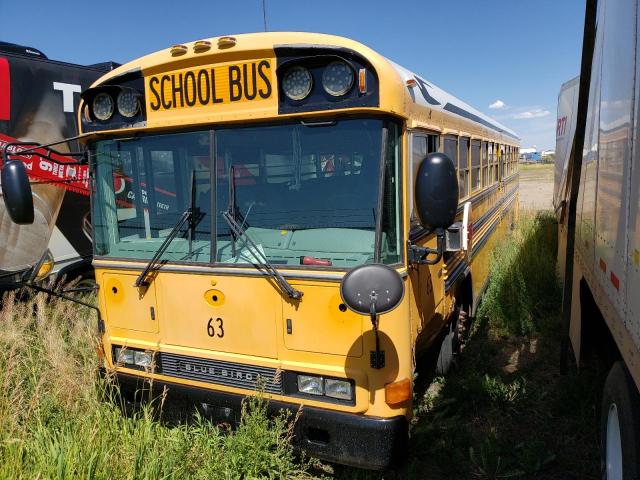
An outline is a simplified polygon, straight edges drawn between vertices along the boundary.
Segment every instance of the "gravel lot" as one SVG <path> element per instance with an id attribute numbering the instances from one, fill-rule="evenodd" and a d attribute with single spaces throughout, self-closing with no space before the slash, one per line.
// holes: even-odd
<path id="1" fill-rule="evenodd" d="M 520 165 L 520 209 L 535 210 L 552 209 L 554 174 L 554 164 L 543 164 L 539 165 Z"/>

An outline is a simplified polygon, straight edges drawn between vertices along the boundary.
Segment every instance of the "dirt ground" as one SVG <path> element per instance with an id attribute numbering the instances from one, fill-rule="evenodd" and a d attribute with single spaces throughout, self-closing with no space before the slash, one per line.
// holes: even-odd
<path id="1" fill-rule="evenodd" d="M 542 164 L 538 165 L 520 165 L 520 208 L 528 210 L 535 210 L 552 209 L 554 173 L 554 164 Z"/>

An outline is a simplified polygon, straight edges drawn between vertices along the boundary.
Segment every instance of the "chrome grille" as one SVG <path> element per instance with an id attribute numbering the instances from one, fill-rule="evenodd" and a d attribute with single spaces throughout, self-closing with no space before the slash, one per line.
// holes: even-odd
<path id="1" fill-rule="evenodd" d="M 276 376 L 276 369 L 244 364 L 199 358 L 162 352 L 157 354 L 156 359 L 157 364 L 156 369 L 157 373 L 168 376 L 233 387 L 254 390 L 259 379 L 262 383 L 264 391 L 269 393 L 282 394 L 280 375 Z"/>

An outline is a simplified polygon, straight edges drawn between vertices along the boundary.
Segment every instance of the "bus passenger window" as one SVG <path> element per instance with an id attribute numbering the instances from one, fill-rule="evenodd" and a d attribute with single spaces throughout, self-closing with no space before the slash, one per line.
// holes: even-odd
<path id="1" fill-rule="evenodd" d="M 493 147 L 493 183 L 497 182 L 499 178 L 498 167 L 498 144 L 494 142 Z"/>
<path id="2" fill-rule="evenodd" d="M 488 171 L 488 164 L 489 160 L 488 155 L 488 143 L 483 141 L 481 145 L 481 156 L 482 166 L 481 187 L 485 187 L 489 184 Z"/>
<path id="3" fill-rule="evenodd" d="M 471 188 L 472 192 L 478 190 L 480 187 L 480 157 L 481 149 L 480 140 L 473 140 L 471 143 Z"/>
<path id="4" fill-rule="evenodd" d="M 468 154 L 469 148 L 469 138 L 463 138 L 460 138 L 459 147 L 459 198 L 464 198 L 468 196 L 469 164 Z"/>
<path id="5" fill-rule="evenodd" d="M 412 174 L 411 195 L 414 200 L 413 187 L 414 189 L 417 174 L 420 164 L 427 154 L 427 137 L 424 136 L 414 135 L 412 145 Z M 410 215 L 411 225 L 415 226 L 419 225 L 419 221 L 415 212 L 415 205 L 413 201 L 412 203 Z"/>

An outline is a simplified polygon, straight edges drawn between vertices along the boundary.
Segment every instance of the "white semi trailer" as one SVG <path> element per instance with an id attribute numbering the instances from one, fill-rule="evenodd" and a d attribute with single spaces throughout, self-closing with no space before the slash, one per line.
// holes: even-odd
<path id="1" fill-rule="evenodd" d="M 603 478 L 610 480 L 640 479 L 640 104 L 639 13 L 638 0 L 597 0 L 588 0 L 581 77 L 566 82 L 560 91 L 558 107 L 554 203 L 559 223 L 559 270 L 565 284 L 566 333 L 579 366 L 589 353 L 596 353 L 607 363 L 608 373 L 602 393 L 601 432 Z"/>

